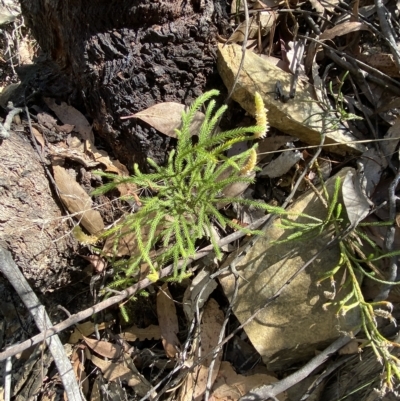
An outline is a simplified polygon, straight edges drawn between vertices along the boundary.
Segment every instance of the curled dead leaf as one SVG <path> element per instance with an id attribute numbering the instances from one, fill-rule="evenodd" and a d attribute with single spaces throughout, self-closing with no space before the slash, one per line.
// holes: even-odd
<path id="1" fill-rule="evenodd" d="M 157 312 L 160 329 L 161 331 L 162 343 L 166 353 L 169 358 L 174 358 L 180 349 L 180 342 L 176 334 L 179 332 L 179 327 L 175 304 L 168 288 L 168 284 L 164 282 L 157 295 Z"/>
<path id="2" fill-rule="evenodd" d="M 320 40 L 326 40 L 335 38 L 337 36 L 342 36 L 352 32 L 354 32 L 362 30 L 369 30 L 369 27 L 365 24 L 360 22 L 354 21 L 350 21 L 348 22 L 344 22 L 333 27 L 333 28 L 325 30 L 319 37 Z"/>
<path id="3" fill-rule="evenodd" d="M 92 201 L 90 197 L 86 192 L 66 170 L 62 167 L 57 165 L 53 165 L 54 179 L 60 194 L 60 197 L 63 203 L 68 210 L 79 222 L 90 234 L 96 234 L 104 229 L 104 224 L 100 213 L 96 210 L 92 210 Z"/>
<path id="4" fill-rule="evenodd" d="M 125 330 L 126 331 L 120 334 L 122 338 L 127 341 L 133 341 L 140 340 L 138 341 L 151 340 L 153 339 L 158 341 L 161 337 L 161 331 L 159 326 L 155 325 L 151 325 L 145 328 L 138 328 L 137 326 L 133 326 Z"/>
<path id="5" fill-rule="evenodd" d="M 153 127 L 160 132 L 170 137 L 176 138 L 176 134 L 175 130 L 181 126 L 182 120 L 182 113 L 188 108 L 184 105 L 173 102 L 165 102 L 150 107 L 133 115 L 124 117 L 125 118 L 130 118 L 134 117 L 142 120 Z M 191 125 L 191 131 L 193 135 L 198 132 L 204 119 L 204 114 L 200 112 L 196 112 L 196 114 Z"/>
<path id="6" fill-rule="evenodd" d="M 88 336 L 94 333 L 95 331 L 95 324 L 90 321 L 82 323 L 78 324 L 74 331 L 71 335 L 68 341 L 71 344 L 75 344 L 79 342 L 79 341 L 83 339 L 83 336 Z M 105 322 L 97 324 L 97 328 L 100 332 L 106 328 L 111 326 L 115 322 L 111 321 L 109 322 Z"/>
<path id="7" fill-rule="evenodd" d="M 92 339 L 85 336 L 83 336 L 83 338 L 86 344 L 94 351 L 98 354 L 106 358 L 113 359 L 115 359 L 121 356 L 122 352 L 122 348 L 120 345 L 116 344 L 115 345 L 109 342 L 104 341 L 95 339 Z"/>
<path id="8" fill-rule="evenodd" d="M 74 125 L 77 132 L 79 132 L 83 140 L 87 140 L 94 143 L 94 137 L 91 126 L 83 114 L 73 107 L 62 101 L 59 106 L 53 98 L 44 98 L 47 105 L 57 116 L 64 124 Z"/>
<path id="9" fill-rule="evenodd" d="M 124 360 L 119 363 L 114 363 L 101 359 L 94 355 L 91 355 L 90 358 L 93 364 L 98 367 L 102 371 L 104 378 L 110 381 L 125 381 L 127 385 L 132 387 L 137 394 L 142 397 L 151 389 L 151 385 L 134 367 L 133 363 L 129 363 L 128 357 L 124 354 Z"/>

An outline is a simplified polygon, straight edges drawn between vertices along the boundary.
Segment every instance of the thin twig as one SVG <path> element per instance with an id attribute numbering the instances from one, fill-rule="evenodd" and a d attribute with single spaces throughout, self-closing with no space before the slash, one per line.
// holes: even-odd
<path id="1" fill-rule="evenodd" d="M 341 348 L 351 341 L 351 337 L 340 337 L 322 352 L 311 360 L 305 365 L 294 373 L 279 381 L 270 385 L 265 385 L 256 389 L 253 389 L 238 400 L 241 401 L 255 401 L 272 399 L 277 400 L 276 396 L 288 389 L 308 376 L 318 367 L 324 363 L 331 355 L 335 353 Z"/>
<path id="2" fill-rule="evenodd" d="M 389 253 L 393 250 L 393 246 L 395 237 L 396 228 L 396 224 L 395 220 L 396 216 L 396 202 L 397 198 L 396 193 L 396 189 L 400 181 L 400 169 L 396 175 L 389 187 L 389 219 L 393 224 L 388 228 L 385 240 L 385 247 L 387 252 Z M 390 258 L 390 262 L 388 274 L 386 278 L 387 281 L 395 282 L 397 279 L 397 274 L 398 270 L 397 263 L 397 256 L 393 256 Z M 380 292 L 375 300 L 378 301 L 386 300 L 393 285 L 384 285 Z"/>
<path id="3" fill-rule="evenodd" d="M 8 357 L 5 364 L 4 379 L 4 401 L 10 401 L 11 397 L 12 371 L 12 357 Z"/>
<path id="4" fill-rule="evenodd" d="M 241 0 L 243 1 L 245 20 L 245 25 L 244 38 L 241 50 L 242 50 L 242 56 L 240 64 L 236 75 L 232 86 L 225 101 L 226 105 L 228 103 L 233 93 L 238 81 L 241 72 L 244 64 L 246 49 L 247 44 L 248 40 L 249 28 L 249 12 L 248 7 L 247 0 Z"/>
<path id="5" fill-rule="evenodd" d="M 383 4 L 382 0 L 375 0 L 375 3 L 379 20 L 383 35 L 385 38 L 391 50 L 396 66 L 400 72 L 400 53 L 398 45 L 395 39 L 391 28 L 389 25 L 386 14 L 386 9 Z"/>
<path id="6" fill-rule="evenodd" d="M 233 273 L 235 276 L 235 283 L 234 292 L 225 316 L 225 318 L 220 331 L 218 340 L 218 344 L 222 342 L 224 338 L 227 324 L 228 324 L 230 316 L 233 310 L 233 306 L 237 298 L 238 293 L 239 289 L 239 277 L 237 273 L 236 268 Z M 204 397 L 204 401 L 208 401 L 211 394 L 212 387 L 213 383 L 212 380 L 215 363 L 219 353 L 221 350 L 221 346 L 216 346 L 213 351 L 213 357 L 209 367 L 207 379 L 206 391 Z"/>
<path id="7" fill-rule="evenodd" d="M 353 57 L 346 53 L 333 48 L 319 40 L 309 37 L 308 40 L 312 41 L 317 43 L 323 47 L 328 50 L 327 55 L 330 56 L 329 51 L 332 53 L 333 52 L 342 57 L 344 57 L 357 64 L 362 69 L 369 74 L 365 77 L 382 86 L 396 94 L 400 96 L 400 86 L 399 82 L 383 73 L 375 68 Z M 305 36 L 299 34 L 299 38 L 305 38 Z"/>
<path id="8" fill-rule="evenodd" d="M 14 288 L 33 317 L 39 330 L 47 332 L 47 328 L 53 325 L 44 307 L 40 302 L 35 293 L 33 292 L 25 278 L 13 260 L 10 252 L 0 247 L 0 270 L 5 276 Z M 62 381 L 69 401 L 83 401 L 81 393 L 70 361 L 65 353 L 64 348 L 58 336 L 45 340 L 54 359 Z"/>

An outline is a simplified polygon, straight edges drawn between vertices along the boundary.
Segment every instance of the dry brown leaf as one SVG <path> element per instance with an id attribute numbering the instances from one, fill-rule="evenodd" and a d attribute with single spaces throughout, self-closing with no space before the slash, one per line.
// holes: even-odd
<path id="1" fill-rule="evenodd" d="M 228 185 L 221 192 L 224 198 L 235 198 L 240 196 L 251 184 L 247 182 L 235 182 Z M 225 179 L 229 177 L 233 169 L 229 168 L 218 177 L 218 181 Z M 217 208 L 220 209 L 226 206 L 228 204 L 225 202 L 217 204 Z M 255 172 L 253 171 L 247 174 L 247 178 L 252 177 L 250 178 L 255 178 Z"/>
<path id="2" fill-rule="evenodd" d="M 71 356 L 71 363 L 73 367 L 77 381 L 81 387 L 82 391 L 85 396 L 86 397 L 89 391 L 89 383 L 87 379 L 86 381 L 87 376 L 85 371 L 84 362 L 85 357 L 84 356 L 83 348 L 79 347 L 78 348 L 74 350 Z"/>
<path id="3" fill-rule="evenodd" d="M 119 168 L 115 167 L 107 152 L 106 151 L 97 149 L 93 142 L 88 141 L 86 145 L 86 148 L 88 152 L 96 163 L 100 163 L 105 165 L 106 167 L 106 171 L 113 173 L 120 174 L 120 172 Z"/>
<path id="4" fill-rule="evenodd" d="M 276 57 L 265 55 L 267 54 L 260 54 L 260 57 L 264 59 L 271 64 L 276 66 L 288 73 L 290 73 L 289 62 Z"/>
<path id="5" fill-rule="evenodd" d="M 319 37 L 320 40 L 326 40 L 335 38 L 337 36 L 342 36 L 352 32 L 354 32 L 362 30 L 369 30 L 369 28 L 366 24 L 359 22 L 353 21 L 355 22 L 344 22 L 333 27 L 333 28 L 325 30 Z"/>
<path id="6" fill-rule="evenodd" d="M 286 144 L 286 143 L 291 142 L 295 140 L 295 138 L 290 136 L 277 136 L 273 137 L 267 137 L 260 140 L 258 144 L 257 153 L 258 155 L 258 159 L 260 162 L 263 158 L 267 157 L 269 152 L 274 152 Z"/>
<path id="7" fill-rule="evenodd" d="M 348 343 L 338 351 L 338 354 L 341 355 L 357 354 L 361 352 L 359 346 L 359 344 L 357 340 L 352 340 Z"/>
<path id="8" fill-rule="evenodd" d="M 358 55 L 356 58 L 372 67 L 377 69 L 382 72 L 394 78 L 400 78 L 400 72 L 394 61 L 394 57 L 390 54 L 386 54 L 380 53 L 379 54 L 365 55 Z"/>
<path id="9" fill-rule="evenodd" d="M 134 341 L 138 340 L 142 341 L 146 340 L 157 340 L 161 339 L 161 334 L 160 327 L 156 325 L 151 325 L 146 328 L 140 328 L 133 326 L 125 330 L 125 332 L 121 333 L 121 338 L 127 341 Z"/>
<path id="10" fill-rule="evenodd" d="M 100 359 L 94 355 L 91 355 L 91 360 L 95 366 L 101 369 L 103 374 L 104 378 L 110 381 L 125 381 L 131 388 L 132 386 L 134 390 L 141 398 L 151 389 L 151 385 L 147 381 L 139 372 L 132 370 L 132 364 L 129 364 L 130 368 L 126 366 L 127 362 L 127 358 L 122 362 L 118 363 L 114 363 Z"/>
<path id="11" fill-rule="evenodd" d="M 97 149 L 93 142 L 88 141 L 87 146 L 87 150 L 92 156 L 94 160 L 98 163 L 105 164 L 107 172 L 116 173 L 122 175 L 128 174 L 128 170 L 120 162 L 115 160 L 111 160 L 107 152 L 106 151 Z M 121 171 L 121 166 L 123 167 Z"/>
<path id="12" fill-rule="evenodd" d="M 223 312 L 219 308 L 218 304 L 214 299 L 210 299 L 207 304 L 204 311 L 201 325 L 200 336 L 201 356 L 211 353 L 205 360 L 190 373 L 186 377 L 185 381 L 181 388 L 179 396 L 179 401 L 187 401 L 191 400 L 196 401 L 201 401 L 207 385 L 207 381 L 209 366 L 213 358 L 212 351 L 218 343 L 219 334 L 223 324 L 224 316 Z M 221 363 L 222 351 L 220 351 L 217 356 L 214 367 L 211 380 L 211 386 L 215 382 L 219 369 Z M 198 355 L 198 349 L 195 355 Z"/>
<path id="13" fill-rule="evenodd" d="M 79 341 L 83 339 L 83 335 L 88 336 L 94 333 L 95 331 L 95 325 L 93 322 L 89 321 L 77 325 L 77 326 L 74 331 L 71 335 L 68 341 L 71 344 L 75 344 L 79 342 Z M 103 322 L 97 325 L 97 329 L 100 331 L 104 330 L 106 328 L 111 326 L 115 322 L 111 321 L 109 322 Z"/>
<path id="14" fill-rule="evenodd" d="M 234 82 L 238 82 L 232 94 L 232 99 L 236 101 L 247 111 L 252 115 L 255 115 L 254 96 L 256 89 L 262 95 L 265 106 L 268 111 L 268 121 L 271 126 L 279 129 L 283 132 L 294 136 L 307 143 L 312 145 L 320 143 L 321 132 L 326 131 L 322 116 L 325 112 L 312 95 L 313 87 L 304 81 L 298 82 L 296 97 L 289 102 L 283 103 L 274 97 L 277 79 L 281 81 L 283 90 L 287 93 L 290 88 L 292 75 L 285 72 L 267 62 L 252 52 L 246 52 L 243 68 L 239 69 L 242 58 L 242 51 L 239 45 L 224 45 L 218 44 L 217 61 L 217 68 L 228 90 L 232 90 Z M 363 151 L 364 147 L 354 142 L 355 138 L 339 126 L 336 130 L 330 130 L 326 135 L 326 142 L 338 144 L 330 148 L 334 153 L 356 152 Z"/>
<path id="15" fill-rule="evenodd" d="M 247 182 L 235 182 L 235 183 L 227 185 L 222 191 L 223 196 L 229 198 L 234 198 L 240 196 L 251 184 Z M 241 142 L 233 145 L 227 152 L 227 156 L 230 157 L 237 155 L 248 150 L 250 145 L 246 142 Z M 230 167 L 224 171 L 216 180 L 219 181 L 229 178 L 232 174 L 233 167 Z M 216 205 L 218 209 L 226 206 L 228 203 L 220 203 Z M 251 175 L 255 175 L 254 173 L 250 173 Z"/>
<path id="16" fill-rule="evenodd" d="M 302 153 L 297 150 L 292 150 L 294 151 L 289 151 L 281 153 L 277 158 L 272 160 L 268 165 L 264 167 L 260 173 L 259 172 L 260 176 L 267 176 L 271 178 L 275 178 L 280 177 L 289 171 L 296 163 L 302 159 Z"/>
<path id="17" fill-rule="evenodd" d="M 269 32 L 271 28 L 274 24 L 276 19 L 273 13 L 267 12 L 260 12 L 260 19 L 256 16 L 254 16 L 249 19 L 248 30 L 248 39 L 254 39 L 258 38 L 259 32 L 261 29 L 261 36 L 266 36 Z M 244 20 L 235 31 L 228 39 L 228 43 L 236 43 L 243 42 L 245 35 L 246 26 L 246 22 Z"/>
<path id="18" fill-rule="evenodd" d="M 169 291 L 167 283 L 164 283 L 157 295 L 157 313 L 161 334 L 163 347 L 164 347 L 167 357 L 174 358 L 179 351 L 181 345 L 177 335 L 179 331 L 179 327 L 175 304 Z"/>
<path id="19" fill-rule="evenodd" d="M 39 130 L 34 127 L 32 127 L 32 132 L 35 138 L 40 145 L 41 145 L 42 149 L 43 150 L 45 146 L 45 142 L 44 138 L 42 134 Z"/>
<path id="20" fill-rule="evenodd" d="M 326 9 L 328 11 L 333 11 L 336 4 L 337 5 L 339 1 L 340 0 L 310 0 L 310 2 L 313 8 L 320 14 L 324 14 Z"/>
<path id="21" fill-rule="evenodd" d="M 398 143 L 399 145 L 400 131 L 400 116 L 397 116 L 393 124 L 388 130 L 385 136 L 386 141 L 382 141 L 380 145 L 382 149 L 382 151 L 385 156 L 389 156 L 389 159 L 396 151 Z"/>
<path id="22" fill-rule="evenodd" d="M 95 234 L 101 232 L 104 228 L 104 224 L 99 212 L 91 209 L 92 205 L 92 201 L 89 195 L 85 191 L 67 171 L 61 166 L 54 165 L 53 170 L 54 178 L 60 193 L 60 197 L 65 206 L 71 214 L 74 214 L 74 217 L 78 219 L 80 223 L 90 234 Z"/>
<path id="23" fill-rule="evenodd" d="M 105 269 L 107 265 L 107 261 L 102 257 L 98 255 L 93 254 L 91 255 L 86 256 L 84 255 L 78 255 L 81 257 L 88 261 L 89 261 L 93 268 L 93 270 L 97 272 L 97 273 L 101 273 Z"/>
<path id="24" fill-rule="evenodd" d="M 190 285 L 186 288 L 183 299 L 183 309 L 185 313 L 188 323 L 190 323 L 194 318 L 196 309 L 196 305 L 200 310 L 204 304 L 208 299 L 210 295 L 215 289 L 217 286 L 215 279 L 210 279 L 210 272 L 205 270 L 201 270 L 192 281 Z M 201 294 L 201 298 L 199 298 L 200 292 Z"/>
<path id="25" fill-rule="evenodd" d="M 89 338 L 85 336 L 83 338 L 86 344 L 94 351 L 98 354 L 106 358 L 113 359 L 115 359 L 121 356 L 122 351 L 122 347 L 121 346 L 117 344 L 115 345 L 105 341 L 94 339 Z"/>
<path id="26" fill-rule="evenodd" d="M 212 394 L 209 401 L 224 401 L 226 400 L 235 401 L 252 389 L 264 385 L 272 384 L 278 380 L 274 377 L 266 374 L 256 374 L 248 376 L 245 376 L 237 374 L 229 362 L 223 361 L 221 365 L 217 378 L 212 389 Z M 281 394 L 276 397 L 282 401 L 286 399 L 286 394 Z"/>
<path id="27" fill-rule="evenodd" d="M 47 105 L 57 116 L 64 124 L 70 124 L 75 126 L 75 130 L 80 133 L 83 140 L 92 141 L 90 142 L 94 143 L 94 137 L 91 126 L 83 114 L 77 110 L 73 107 L 68 105 L 63 101 L 59 106 L 53 98 L 44 98 Z"/>
<path id="28" fill-rule="evenodd" d="M 96 162 L 96 163 L 100 163 L 106 166 L 105 171 L 117 174 L 121 176 L 128 176 L 129 172 L 127 168 L 121 163 L 117 160 L 111 159 L 106 151 L 101 150 L 97 149 L 93 142 L 87 141 L 86 148 L 87 146 L 87 151 L 91 153 L 92 157 Z M 124 183 L 117 186 L 119 191 L 122 196 L 133 194 L 137 191 L 137 187 L 133 184 Z"/>
<path id="29" fill-rule="evenodd" d="M 349 220 L 353 227 L 355 227 L 369 214 L 372 204 L 372 203 L 368 198 L 365 192 L 365 187 L 363 181 L 364 174 L 354 173 L 349 170 L 344 179 L 342 185 L 342 191 L 343 203 Z"/>
<path id="30" fill-rule="evenodd" d="M 94 161 L 94 160 L 84 153 L 83 154 L 83 150 L 77 147 L 65 148 L 59 145 L 54 145 L 49 142 L 48 146 L 51 156 L 64 159 L 69 159 L 74 161 L 82 165 L 87 168 L 90 168 L 98 166 L 99 162 Z"/>
<path id="31" fill-rule="evenodd" d="M 150 107 L 131 116 L 142 120 L 160 132 L 170 137 L 176 138 L 176 134 L 175 130 L 180 128 L 182 121 L 182 113 L 188 108 L 184 105 L 173 102 L 165 102 Z M 204 119 L 204 114 L 197 111 L 190 128 L 192 134 L 196 134 L 199 130 Z"/>
<path id="32" fill-rule="evenodd" d="M 64 101 L 59 105 L 51 98 L 45 98 L 44 100 L 48 106 L 65 125 L 57 128 L 60 130 L 65 130 L 66 132 L 70 132 L 70 125 L 74 125 L 75 129 L 86 143 L 86 150 L 92 155 L 95 165 L 99 163 L 104 164 L 106 167 L 105 171 L 109 172 L 113 172 L 119 175 L 125 176 L 129 175 L 127 168 L 118 161 L 110 159 L 108 153 L 102 150 L 97 149 L 94 143 L 94 137 L 91 126 L 83 114 L 73 107 L 68 105 Z M 137 190 L 136 186 L 126 184 L 122 184 L 117 187 L 122 195 L 126 195 L 136 191 Z M 82 161 L 86 159 L 83 155 L 77 160 Z"/>

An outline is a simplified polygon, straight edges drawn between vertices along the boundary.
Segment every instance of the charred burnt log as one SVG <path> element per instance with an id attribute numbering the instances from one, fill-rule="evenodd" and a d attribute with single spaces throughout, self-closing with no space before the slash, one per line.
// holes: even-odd
<path id="1" fill-rule="evenodd" d="M 217 32 L 224 33 L 229 29 L 225 2 L 221 0 L 72 0 L 67 2 L 62 0 L 21 0 L 22 9 L 26 24 L 30 27 L 42 50 L 57 67 L 59 76 L 67 77 L 73 88 L 69 93 L 79 93 L 88 114 L 93 120 L 95 131 L 107 144 L 119 160 L 130 167 L 134 161 L 142 164 L 143 158 L 150 157 L 161 164 L 164 160 L 169 139 L 160 135 L 152 128 L 135 119 L 121 120 L 120 117 L 134 113 L 160 102 L 173 101 L 189 104 L 208 87 L 223 87 L 215 69 L 215 37 Z M 52 93 L 55 97 L 65 98 L 66 93 Z"/>

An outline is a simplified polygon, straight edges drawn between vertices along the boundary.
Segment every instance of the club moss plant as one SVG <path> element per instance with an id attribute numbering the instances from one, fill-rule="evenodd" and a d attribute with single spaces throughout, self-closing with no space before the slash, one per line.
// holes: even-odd
<path id="1" fill-rule="evenodd" d="M 225 196 L 223 190 L 234 183 L 252 183 L 254 179 L 252 173 L 255 168 L 257 156 L 255 142 L 247 151 L 227 158 L 226 153 L 236 142 L 253 141 L 265 135 L 268 129 L 266 114 L 261 96 L 257 93 L 255 97 L 257 126 L 242 127 L 223 132 L 217 132 L 215 128 L 227 106 L 222 106 L 214 112 L 216 102 L 212 98 L 220 93 L 216 89 L 201 95 L 182 116 L 181 128 L 176 130 L 177 140 L 176 148 L 170 152 L 166 165 L 160 166 L 151 159 L 146 159 L 153 172 L 144 174 L 135 163 L 134 174 L 129 177 L 121 177 L 101 172 L 97 173 L 110 181 L 94 191 L 93 195 L 103 194 L 125 183 L 132 184 L 147 191 L 150 195 L 139 199 L 143 206 L 136 212 L 125 216 L 122 223 L 111 228 L 104 233 L 105 237 L 113 236 L 116 248 L 125 235 L 134 233 L 138 251 L 128 259 L 117 265 L 114 286 L 125 287 L 132 284 L 139 269 L 145 264 L 150 270 L 149 278 L 155 281 L 159 278 L 158 272 L 161 267 L 172 262 L 174 266 L 174 279 L 181 279 L 185 273 L 185 267 L 178 269 L 178 263 L 181 259 L 187 262 L 195 254 L 197 241 L 207 238 L 212 244 L 217 258 L 221 259 L 222 253 L 213 234 L 213 225 L 216 224 L 223 229 L 229 227 L 250 234 L 263 235 L 261 231 L 246 229 L 228 218 L 219 210 L 218 205 L 234 203 L 249 205 L 268 210 L 269 206 L 264 203 L 241 198 Z M 199 131 L 192 133 L 190 128 L 197 111 L 205 106 L 205 116 Z M 197 144 L 192 139 L 193 134 L 198 136 Z"/>

